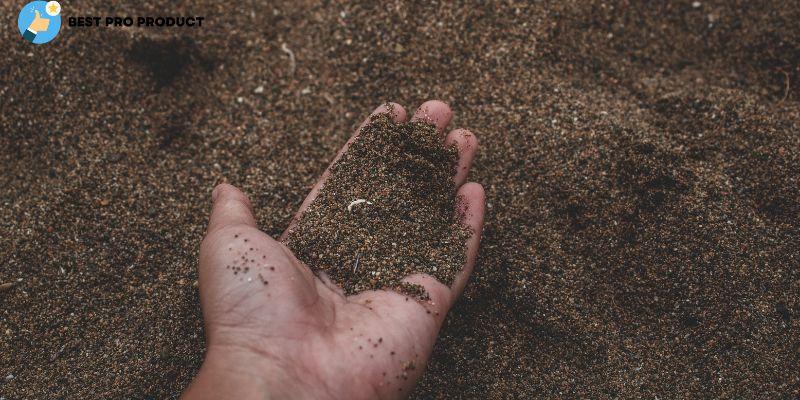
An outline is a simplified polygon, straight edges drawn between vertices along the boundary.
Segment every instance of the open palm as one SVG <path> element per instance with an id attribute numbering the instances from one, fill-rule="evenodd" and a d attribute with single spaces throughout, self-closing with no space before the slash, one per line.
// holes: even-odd
<path id="1" fill-rule="evenodd" d="M 474 233 L 468 241 L 466 264 L 450 288 L 426 274 L 409 275 L 405 281 L 422 285 L 430 297 L 429 301 L 421 301 L 390 290 L 373 290 L 347 296 L 323 274 L 316 276 L 283 244 L 257 229 L 249 200 L 242 192 L 230 185 L 219 185 L 213 192 L 214 203 L 207 234 L 201 246 L 200 263 L 200 290 L 208 347 L 205 361 L 198 376 L 184 394 L 185 398 L 272 398 L 361 399 L 406 397 L 424 369 L 445 314 L 463 289 L 475 261 L 483 222 L 484 196 L 482 187 L 475 183 L 464 183 L 477 147 L 476 137 L 462 128 L 442 136 L 447 144 L 456 144 L 459 150 L 459 159 L 454 178 L 458 192 L 464 198 L 456 212 Z M 442 102 L 428 101 L 417 110 L 412 119 L 430 121 L 443 133 L 452 118 L 451 110 Z M 397 122 L 406 121 L 406 112 L 398 104 L 380 106 L 372 114 L 390 112 Z M 297 220 L 315 197 L 328 175 L 327 170 L 303 203 L 293 222 Z M 357 136 L 357 131 L 340 152 L 337 159 Z"/>

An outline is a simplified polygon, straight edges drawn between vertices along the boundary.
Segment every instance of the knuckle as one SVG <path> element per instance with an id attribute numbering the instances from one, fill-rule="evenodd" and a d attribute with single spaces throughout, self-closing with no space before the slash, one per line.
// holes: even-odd
<path id="1" fill-rule="evenodd" d="M 227 204 L 231 202 L 235 203 L 239 203 L 243 204 L 249 208 L 250 206 L 250 201 L 248 197 L 240 190 L 232 185 L 228 184 L 219 184 L 214 190 L 216 199 Z"/>

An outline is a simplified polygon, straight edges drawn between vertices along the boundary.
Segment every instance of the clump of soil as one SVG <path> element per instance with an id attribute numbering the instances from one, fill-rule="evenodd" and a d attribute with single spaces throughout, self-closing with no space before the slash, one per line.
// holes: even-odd
<path id="1" fill-rule="evenodd" d="M 373 116 L 339 160 L 332 166 L 325 184 L 286 239 L 287 244 L 299 259 L 315 270 L 325 272 L 349 294 L 371 289 L 392 287 L 407 293 L 414 289 L 401 284 L 403 277 L 423 271 L 449 284 L 465 262 L 465 242 L 470 234 L 456 218 L 453 176 L 457 155 L 456 147 L 446 147 L 434 126 L 423 122 L 397 123 L 387 114 Z"/>

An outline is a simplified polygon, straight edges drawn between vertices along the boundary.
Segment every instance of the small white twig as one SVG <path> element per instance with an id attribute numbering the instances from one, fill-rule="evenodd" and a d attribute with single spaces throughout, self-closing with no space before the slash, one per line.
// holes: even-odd
<path id="1" fill-rule="evenodd" d="M 292 50 L 288 48 L 288 47 L 286 43 L 282 43 L 281 48 L 281 50 L 287 54 L 288 54 L 290 63 L 289 70 L 289 74 L 290 76 L 294 74 L 296 67 L 296 61 L 295 56 Z"/>
<path id="2" fill-rule="evenodd" d="M 358 269 L 360 254 L 358 251 L 356 254 L 356 259 L 354 263 L 353 273 L 356 273 L 357 269 Z"/>
<path id="3" fill-rule="evenodd" d="M 369 204 L 367 205 L 372 205 L 373 203 L 364 199 L 358 199 L 353 201 L 347 206 L 347 210 L 350 212 L 352 212 L 352 207 L 359 204 L 364 203 Z"/>

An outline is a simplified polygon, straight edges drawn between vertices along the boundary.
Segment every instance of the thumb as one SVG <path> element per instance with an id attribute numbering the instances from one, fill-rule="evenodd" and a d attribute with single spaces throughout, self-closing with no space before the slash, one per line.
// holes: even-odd
<path id="1" fill-rule="evenodd" d="M 252 206 L 247 196 L 234 186 L 227 184 L 220 184 L 212 192 L 213 207 L 208 226 L 208 233 L 230 226 L 244 225 L 252 227 L 256 227 L 256 222 L 252 212 Z"/>
<path id="2" fill-rule="evenodd" d="M 35 14 L 35 19 L 39 19 L 41 18 L 40 14 L 38 10 L 34 10 Z"/>

